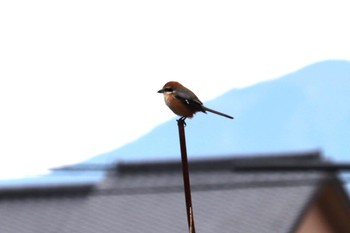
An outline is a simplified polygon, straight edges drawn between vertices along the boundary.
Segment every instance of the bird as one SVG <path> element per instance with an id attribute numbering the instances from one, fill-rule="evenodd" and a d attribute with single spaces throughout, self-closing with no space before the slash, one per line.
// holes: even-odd
<path id="1" fill-rule="evenodd" d="M 169 81 L 163 86 L 164 87 L 157 92 L 164 94 L 164 100 L 166 104 L 176 115 L 180 116 L 179 120 L 183 120 L 183 121 L 187 118 L 192 118 L 196 112 L 201 112 L 206 113 L 207 111 L 215 114 L 231 119 L 235 119 L 231 116 L 209 108 L 203 105 L 203 104 L 195 94 L 190 90 L 178 82 L 174 81 Z"/>

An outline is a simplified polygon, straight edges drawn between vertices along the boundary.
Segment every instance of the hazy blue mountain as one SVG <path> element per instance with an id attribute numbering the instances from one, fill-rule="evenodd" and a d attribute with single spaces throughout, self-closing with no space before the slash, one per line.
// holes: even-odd
<path id="1" fill-rule="evenodd" d="M 231 120 L 212 114 L 199 113 L 192 119 L 188 119 L 186 129 L 187 148 L 189 157 L 204 156 L 261 153 L 294 151 L 315 149 L 323 151 L 324 155 L 338 159 L 346 159 L 350 154 L 350 61 L 324 61 L 309 66 L 275 80 L 260 83 L 251 87 L 240 89 L 234 89 L 212 101 L 204 104 L 209 107 L 233 115 L 235 119 Z M 89 161 L 93 163 L 132 160 L 168 159 L 179 158 L 179 145 L 177 124 L 175 118 L 157 127 L 149 133 L 135 141 L 113 151 L 96 157 Z"/>
<path id="2" fill-rule="evenodd" d="M 326 157 L 339 161 L 344 160 L 349 160 L 350 152 L 350 61 L 324 61 L 309 66 L 275 80 L 260 83 L 251 87 L 240 89 L 234 89 L 214 100 L 204 104 L 209 107 L 234 116 L 234 120 L 227 119 L 210 113 L 206 114 L 199 113 L 192 119 L 187 119 L 186 134 L 188 155 L 190 159 L 200 156 L 216 156 L 254 154 L 277 152 L 285 152 L 311 150 L 321 150 Z M 180 159 L 180 155 L 177 122 L 175 116 L 174 119 L 159 126 L 137 140 L 113 151 L 95 157 L 81 164 L 113 164 L 119 161 L 165 159 Z M 18 182 L 6 182 L 7 184 L 24 183 L 39 183 L 44 185 L 48 183 L 73 182 L 95 181 L 103 176 L 101 172 L 83 173 L 76 172 L 70 173 L 54 171 L 51 175 L 39 178 L 22 180 Z"/>

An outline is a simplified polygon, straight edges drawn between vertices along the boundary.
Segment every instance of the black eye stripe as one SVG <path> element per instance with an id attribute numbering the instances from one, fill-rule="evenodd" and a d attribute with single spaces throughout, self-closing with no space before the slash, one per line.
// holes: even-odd
<path id="1" fill-rule="evenodd" d="M 172 92 L 173 90 L 173 88 L 169 87 L 164 88 L 164 91 L 167 92 Z"/>

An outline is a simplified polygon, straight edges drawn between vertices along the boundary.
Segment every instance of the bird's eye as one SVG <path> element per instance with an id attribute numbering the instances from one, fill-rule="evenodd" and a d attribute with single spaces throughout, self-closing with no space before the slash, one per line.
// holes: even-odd
<path id="1" fill-rule="evenodd" d="M 163 89 L 165 90 L 163 91 L 168 92 L 173 92 L 173 88 L 169 87 L 167 87 Z"/>

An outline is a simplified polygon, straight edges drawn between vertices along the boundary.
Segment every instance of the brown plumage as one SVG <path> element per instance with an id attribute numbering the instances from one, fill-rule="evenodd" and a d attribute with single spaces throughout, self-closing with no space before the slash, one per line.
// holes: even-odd
<path id="1" fill-rule="evenodd" d="M 208 111 L 228 118 L 233 119 L 233 117 L 228 115 L 206 107 L 203 104 L 193 92 L 179 83 L 175 81 L 170 81 L 165 84 L 162 89 L 157 92 L 159 93 L 163 93 L 165 102 L 170 109 L 177 115 L 181 116 L 183 120 L 187 118 L 192 118 L 195 113 L 199 111 L 205 113 Z"/>

